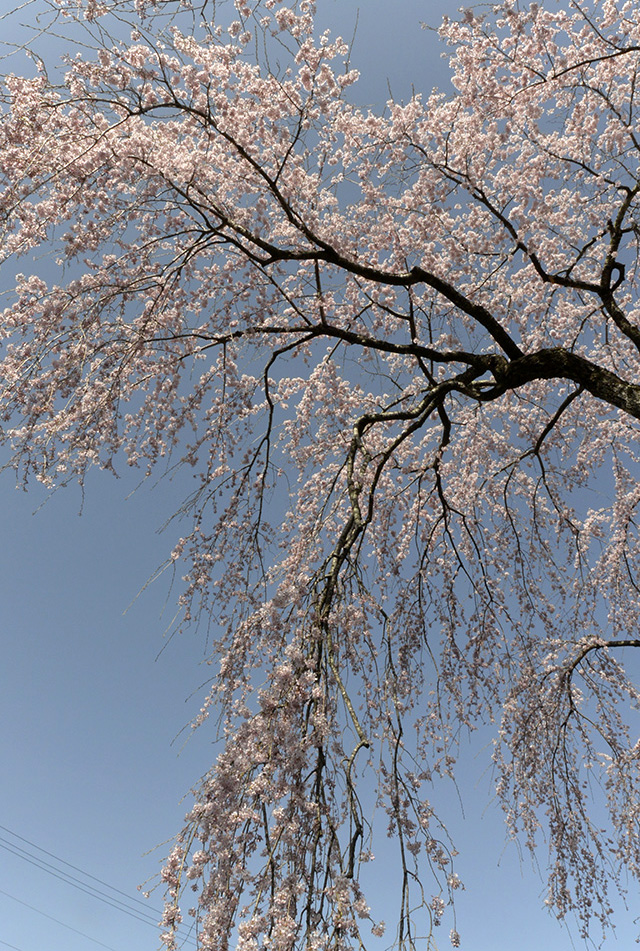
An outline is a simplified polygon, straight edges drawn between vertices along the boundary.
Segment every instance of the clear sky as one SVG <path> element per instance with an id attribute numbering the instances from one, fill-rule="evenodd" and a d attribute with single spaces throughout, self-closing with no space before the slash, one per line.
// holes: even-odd
<path id="1" fill-rule="evenodd" d="M 152 923 L 159 917 L 161 889 L 145 904 L 136 887 L 156 875 L 166 847 L 151 851 L 178 831 L 190 800 L 180 801 L 217 755 L 206 725 L 184 742 L 190 731 L 179 735 L 200 706 L 201 686 L 209 677 L 204 634 L 195 630 L 169 640 L 164 636 L 174 612 L 166 574 L 135 597 L 171 549 L 178 528 L 157 532 L 190 489 L 188 474 L 135 490 L 135 475 L 126 471 L 122 479 L 95 472 L 88 481 L 84 501 L 77 486 L 61 490 L 51 498 L 37 485 L 28 494 L 15 489 L 11 471 L 0 475 L 0 629 L 2 636 L 0 679 L 0 946 L 26 951 L 144 951 L 159 946 Z M 506 842 L 500 814 L 492 804 L 484 736 L 467 755 L 459 788 L 464 816 L 454 787 L 434 791 L 433 801 L 448 813 L 461 850 L 458 871 L 467 887 L 458 904 L 458 928 L 467 951 L 563 951 L 583 947 L 542 909 L 543 883 L 527 858 Z M 352 61 L 364 75 L 359 97 L 374 104 L 386 98 L 388 81 L 396 98 L 407 98 L 413 86 L 426 92 L 435 84 L 446 88 L 446 69 L 433 35 L 418 29 L 420 19 L 436 24 L 442 12 L 454 12 L 443 0 L 362 0 Z M 358 5 L 350 0 L 319 0 L 322 20 L 347 37 L 353 30 Z M 608 938 L 605 948 L 631 949 L 637 933 L 632 914 L 619 909 L 618 939 Z M 393 886 L 392 867 L 379 847 L 375 866 L 381 901 Z M 637 892 L 629 896 L 632 907 L 640 908 Z M 447 923 L 440 946 L 448 948 Z M 77 880 L 63 881 L 63 871 Z"/>

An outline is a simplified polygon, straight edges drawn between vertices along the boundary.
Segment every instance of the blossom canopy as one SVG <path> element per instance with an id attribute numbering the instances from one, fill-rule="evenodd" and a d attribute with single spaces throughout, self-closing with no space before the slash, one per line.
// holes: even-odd
<path id="1" fill-rule="evenodd" d="M 575 912 L 583 933 L 610 918 L 608 888 L 640 877 L 639 691 L 627 669 L 640 642 L 640 550 L 636 513 L 640 502 L 639 21 L 636 3 L 612 0 L 501 4 L 488 13 L 467 10 L 439 27 L 454 94 L 426 90 L 376 111 L 358 104 L 358 75 L 344 39 L 317 29 L 311 0 L 240 0 L 227 4 L 114 0 L 34 0 L 49 27 L 68 37 L 64 66 L 41 59 L 37 35 L 30 45 L 33 68 L 3 79 L 0 131 L 0 217 L 6 296 L 1 325 L 0 415 L 18 478 L 54 486 L 84 477 L 89 467 L 139 466 L 143 475 L 192 466 L 196 488 L 180 509 L 185 531 L 167 560 L 183 576 L 182 624 L 199 619 L 208 627 L 215 673 L 197 723 L 216 721 L 220 750 L 166 862 L 165 944 L 177 948 L 176 927 L 192 903 L 202 949 L 343 949 L 367 946 L 385 931 L 367 900 L 367 871 L 380 837 L 392 837 L 398 860 L 398 917 L 384 939 L 401 949 L 433 946 L 436 925 L 454 913 L 456 851 L 437 815 L 440 789 L 455 774 L 458 739 L 481 724 L 495 725 L 495 785 L 510 831 L 534 851 L 549 847 L 548 904 L 559 917 Z M 609 809 L 607 830 L 593 820 L 594 798 Z M 452 916 L 451 945 L 461 943 Z"/>

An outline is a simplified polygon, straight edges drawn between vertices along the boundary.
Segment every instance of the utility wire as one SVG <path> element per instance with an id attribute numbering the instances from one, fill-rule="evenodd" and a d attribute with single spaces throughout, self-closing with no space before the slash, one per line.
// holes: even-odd
<path id="1" fill-rule="evenodd" d="M 84 878 L 88 878 L 107 888 L 108 889 L 121 895 L 131 902 L 138 904 L 146 911 L 150 910 L 158 914 L 162 914 L 159 910 L 152 907 L 146 902 L 139 899 L 109 884 L 80 868 L 39 846 L 8 828 L 0 824 L 0 829 L 14 838 L 18 839 L 40 852 L 44 853 L 57 862 L 68 867 L 81 874 Z"/>
<path id="2" fill-rule="evenodd" d="M 159 926 L 158 918 L 154 915 L 160 916 L 161 912 L 137 898 L 128 894 L 54 854 L 0 824 L 0 829 L 12 836 L 53 859 L 58 863 L 76 871 L 86 879 L 91 879 L 110 891 L 122 896 L 129 902 L 135 905 L 132 907 L 113 895 L 108 894 L 87 882 L 82 880 L 25 849 L 0 835 L 0 847 L 76 889 L 157 930 Z M 184 934 L 182 929 L 178 928 L 184 942 L 189 936 Z M 58 922 L 65 927 L 70 927 L 62 922 Z M 14 896 L 8 896 L 19 902 Z"/>
<path id="3" fill-rule="evenodd" d="M 149 915 L 144 915 L 136 909 L 131 909 L 118 899 L 113 899 L 109 896 L 101 893 L 92 886 L 86 886 L 74 877 L 50 864 L 33 856 L 11 843 L 7 844 L 6 840 L 0 837 L 0 847 L 65 883 L 88 895 L 97 899 L 124 913 L 129 915 L 137 920 L 157 927 L 157 919 Z"/>
<path id="4" fill-rule="evenodd" d="M 0 838 L 0 847 L 75 888 L 145 923 L 149 923 L 157 927 L 157 918 L 146 911 L 141 911 L 136 908 L 131 908 L 122 901 L 104 893 L 89 884 L 85 883 L 66 872 L 45 861 L 1 837 Z"/>
<path id="5" fill-rule="evenodd" d="M 117 951 L 110 946 L 71 926 L 50 915 L 12 895 L 1 889 L 0 893 L 48 919 L 77 934 L 110 951 Z"/>
<path id="6" fill-rule="evenodd" d="M 22 951 L 24 950 L 20 948 L 1 939 L 0 940 L 0 945 L 2 945 L 10 948 L 14 951 Z"/>

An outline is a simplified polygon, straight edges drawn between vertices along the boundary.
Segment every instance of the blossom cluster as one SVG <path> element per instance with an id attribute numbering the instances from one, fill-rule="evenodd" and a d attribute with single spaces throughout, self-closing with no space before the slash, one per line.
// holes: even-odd
<path id="1" fill-rule="evenodd" d="M 2 257 L 12 288 L 0 322 L 0 421 L 19 479 L 58 486 L 96 466 L 116 472 L 127 464 L 145 476 L 181 465 L 193 469 L 194 491 L 181 508 L 182 528 L 167 563 L 184 578 L 179 601 L 184 625 L 201 618 L 209 631 L 213 680 L 196 725 L 217 730 L 221 753 L 194 792 L 193 805 L 162 875 L 167 891 L 163 941 L 173 950 L 185 910 L 195 915 L 202 949 L 346 950 L 384 933 L 367 888 L 373 843 L 386 833 L 398 850 L 397 945 L 408 949 L 449 914 L 460 889 L 455 850 L 438 818 L 439 779 L 455 776 L 458 737 L 481 723 L 496 724 L 497 789 L 510 830 L 534 850 L 544 829 L 551 852 L 549 902 L 558 914 L 608 923 L 608 876 L 640 875 L 638 746 L 626 713 L 640 698 L 615 651 L 639 646 L 640 604 L 639 482 L 640 349 L 637 71 L 640 66 L 640 24 L 634 2 L 591 0 L 579 5 L 502 3 L 488 14 L 471 11 L 443 23 L 455 96 L 426 91 L 377 111 L 357 106 L 357 77 L 345 40 L 316 29 L 313 2 L 236 0 L 227 22 L 199 4 L 134 0 L 54 0 L 62 18 L 101 38 L 94 55 L 88 43 L 66 61 L 64 76 L 7 77 L 2 86 L 0 197 Z M 612 822 L 606 836 L 590 821 L 590 778 L 597 776 Z"/>

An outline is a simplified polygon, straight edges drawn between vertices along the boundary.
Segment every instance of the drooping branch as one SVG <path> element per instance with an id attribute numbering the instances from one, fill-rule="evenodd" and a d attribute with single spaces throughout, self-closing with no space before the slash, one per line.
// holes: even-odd
<path id="1" fill-rule="evenodd" d="M 156 6 L 136 2 L 150 17 L 138 36 L 71 59 L 61 85 L 9 79 L 2 125 L 1 202 L 8 251 L 35 250 L 3 315 L 2 420 L 27 469 L 52 482 L 94 465 L 164 467 L 169 459 L 193 467 L 198 486 L 181 511 L 188 521 L 169 564 L 186 559 L 185 618 L 204 613 L 220 671 L 198 723 L 216 706 L 223 750 L 199 788 L 180 847 L 167 863 L 167 944 L 171 946 L 183 880 L 192 881 L 203 946 L 347 951 L 364 946 L 363 923 L 371 925 L 360 875 L 381 820 L 363 821 L 369 800 L 379 803 L 398 848 L 398 946 L 413 951 L 423 920 L 438 925 L 458 882 L 437 817 L 438 778 L 454 775 L 456 738 L 481 723 L 497 725 L 498 794 L 529 845 L 545 821 L 552 853 L 552 902 L 560 915 L 574 908 L 586 921 L 605 898 L 612 848 L 637 875 L 640 855 L 621 802 L 638 796 L 637 755 L 615 702 L 638 697 L 608 652 L 639 643 L 625 633 L 640 625 L 637 422 L 640 418 L 638 280 L 637 20 L 617 4 L 517 9 L 444 23 L 456 91 L 451 101 L 438 93 L 376 111 L 356 107 L 346 45 L 316 36 L 309 3 L 258 3 L 253 20 L 241 2 L 228 33 L 212 21 L 201 44 L 193 31 L 154 36 Z M 583 763 L 602 778 L 612 818 L 612 847 L 589 820 L 589 802 L 576 779 Z M 615 740 L 616 761 L 601 770 L 590 731 Z M 127 0 L 105 1 L 105 14 L 125 11 Z M 55 276 L 49 284 L 39 266 L 43 252 Z"/>

